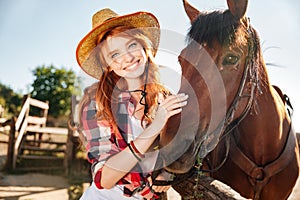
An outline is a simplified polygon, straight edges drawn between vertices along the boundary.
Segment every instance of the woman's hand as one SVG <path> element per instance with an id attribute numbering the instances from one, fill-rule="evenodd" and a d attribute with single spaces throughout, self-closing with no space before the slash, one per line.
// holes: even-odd
<path id="1" fill-rule="evenodd" d="M 151 125 L 152 126 L 153 126 L 160 132 L 163 128 L 170 117 L 179 113 L 182 111 L 182 107 L 183 107 L 188 104 L 187 103 L 188 95 L 181 93 L 182 94 L 168 96 L 168 97 L 161 102 L 160 103 L 158 107 L 156 112 L 155 117 Z"/>
<path id="2" fill-rule="evenodd" d="M 168 190 L 171 186 L 171 185 L 162 186 L 154 185 L 153 184 L 152 178 L 150 177 L 149 176 L 148 180 L 152 190 L 157 193 L 167 192 Z M 162 181 L 166 181 L 169 179 L 167 178 L 166 178 L 164 174 L 159 174 L 155 179 L 155 180 Z"/>

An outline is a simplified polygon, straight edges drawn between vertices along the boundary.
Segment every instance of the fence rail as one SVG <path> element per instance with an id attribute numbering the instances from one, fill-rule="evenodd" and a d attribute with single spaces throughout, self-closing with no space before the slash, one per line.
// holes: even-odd
<path id="1" fill-rule="evenodd" d="M 12 118 L 11 120 L 9 138 L 8 145 L 7 164 L 8 168 L 16 169 L 17 161 L 18 158 L 22 158 L 21 154 L 20 156 L 21 149 L 25 149 L 23 148 L 28 146 L 22 144 L 27 141 L 25 139 L 29 134 L 34 135 L 34 140 L 36 140 L 36 135 L 40 136 L 37 142 L 41 143 L 41 138 L 43 134 L 49 134 L 63 135 L 67 136 L 69 132 L 67 128 L 51 127 L 47 127 L 46 125 L 49 106 L 48 102 L 44 102 L 36 99 L 31 98 L 29 95 L 24 96 L 22 108 L 17 118 Z M 38 117 L 30 114 L 32 107 L 36 107 L 41 111 Z"/>

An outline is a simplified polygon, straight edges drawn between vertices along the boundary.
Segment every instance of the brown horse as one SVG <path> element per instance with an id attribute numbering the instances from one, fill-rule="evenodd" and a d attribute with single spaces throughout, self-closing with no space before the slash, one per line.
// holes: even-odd
<path id="1" fill-rule="evenodd" d="M 262 55 L 258 34 L 250 24 L 249 19 L 245 16 L 248 0 L 227 0 L 229 9 L 224 11 L 200 12 L 184 0 L 184 8 L 191 21 L 191 27 L 188 34 L 187 45 L 180 54 L 179 59 L 182 69 L 182 77 L 180 91 L 189 94 L 189 103 L 180 115 L 174 116 L 168 121 L 166 133 L 161 135 L 161 161 L 167 170 L 179 174 L 186 174 L 201 160 L 202 170 L 209 172 L 209 175 L 227 184 L 247 198 L 258 199 L 287 199 L 293 188 L 297 179 L 299 171 L 299 150 L 287 108 L 289 103 L 288 99 L 270 84 L 265 64 Z"/>

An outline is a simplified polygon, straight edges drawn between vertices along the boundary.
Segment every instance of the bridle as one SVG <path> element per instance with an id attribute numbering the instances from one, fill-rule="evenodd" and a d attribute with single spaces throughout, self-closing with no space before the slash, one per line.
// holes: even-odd
<path id="1" fill-rule="evenodd" d="M 265 185 L 269 182 L 272 177 L 283 170 L 291 161 L 292 157 L 289 155 L 295 145 L 295 140 L 292 133 L 293 133 L 292 125 L 290 123 L 289 127 L 288 136 L 280 153 L 276 158 L 276 159 L 262 166 L 257 164 L 253 161 L 244 153 L 242 151 L 237 144 L 236 139 L 232 133 L 233 131 L 237 132 L 240 130 L 236 128 L 243 120 L 249 113 L 253 104 L 255 95 L 255 88 L 261 95 L 262 93 L 259 83 L 258 73 L 257 69 L 254 69 L 255 51 L 255 41 L 253 29 L 249 28 L 248 27 L 248 31 L 250 38 L 248 42 L 248 51 L 249 51 L 246 62 L 246 68 L 244 72 L 244 76 L 241 83 L 239 91 L 235 99 L 226 116 L 229 121 L 224 133 L 221 138 L 221 139 L 225 138 L 226 154 L 222 162 L 216 168 L 209 170 L 205 171 L 211 173 L 218 171 L 224 164 L 228 158 L 229 152 L 232 157 L 231 159 L 234 164 L 247 175 L 249 181 L 253 188 L 254 193 L 253 198 L 254 200 L 260 199 L 261 194 Z M 244 97 L 249 97 L 248 103 L 243 112 L 237 119 L 233 120 L 233 116 L 235 111 L 238 106 L 238 101 Z M 249 84 L 251 84 L 251 89 L 250 94 L 242 95 L 243 88 L 245 87 L 247 76 L 249 76 Z M 287 105 L 287 111 L 290 116 L 293 109 L 290 102 L 288 97 L 284 94 L 282 99 Z M 289 107 L 291 110 L 290 112 Z"/>
<path id="2" fill-rule="evenodd" d="M 253 105 L 255 94 L 256 89 L 260 92 L 259 78 L 257 69 L 255 67 L 255 57 L 257 44 L 255 42 L 255 34 L 252 28 L 249 23 L 247 30 L 249 36 L 247 46 L 248 44 L 248 54 L 246 58 L 245 65 L 242 78 L 237 92 L 232 103 L 228 109 L 224 118 L 219 124 L 216 129 L 207 135 L 210 135 L 216 133 L 221 133 L 219 141 L 226 139 L 225 144 L 226 147 L 225 156 L 221 163 L 216 167 L 212 169 L 202 169 L 199 163 L 195 163 L 191 170 L 184 175 L 179 176 L 175 174 L 175 179 L 172 181 L 155 181 L 154 184 L 157 185 L 164 185 L 180 183 L 184 179 L 188 178 L 195 174 L 200 174 L 199 172 L 213 173 L 219 170 L 225 163 L 228 158 L 230 146 L 230 134 L 243 120 L 249 113 Z M 244 98 L 249 98 L 246 106 L 242 113 L 238 118 L 234 119 L 235 114 L 240 104 L 240 101 Z M 248 82 L 251 87 L 249 93 L 243 94 L 243 92 Z M 200 148 L 199 147 L 197 155 L 199 155 Z"/>
<path id="3" fill-rule="evenodd" d="M 224 119 L 213 132 L 219 131 L 221 130 L 221 134 L 219 141 L 226 139 L 225 146 L 226 147 L 225 156 L 223 160 L 216 168 L 208 170 L 201 169 L 201 171 L 206 172 L 212 173 L 217 171 L 223 166 L 227 159 L 229 154 L 230 142 L 230 137 L 228 137 L 233 130 L 238 126 L 249 113 L 252 107 L 254 101 L 255 93 L 256 88 L 261 93 L 259 82 L 258 71 L 255 67 L 255 61 L 254 63 L 256 53 L 255 49 L 258 45 L 253 41 L 256 41 L 254 31 L 252 27 L 251 27 L 249 22 L 247 29 L 249 37 L 248 40 L 248 54 L 246 58 L 244 72 L 238 90 L 234 99 L 228 110 Z M 242 113 L 238 118 L 234 119 L 235 114 L 240 102 L 244 98 L 249 98 L 246 106 Z M 249 93 L 243 94 L 244 89 L 247 83 L 251 86 Z M 246 81 L 249 80 L 249 82 Z"/>

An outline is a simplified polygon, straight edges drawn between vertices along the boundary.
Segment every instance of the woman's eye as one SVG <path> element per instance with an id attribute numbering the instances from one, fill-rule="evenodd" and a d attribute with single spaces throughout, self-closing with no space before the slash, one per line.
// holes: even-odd
<path id="1" fill-rule="evenodd" d="M 137 43 L 135 42 L 131 43 L 128 47 L 130 49 L 135 49 L 137 47 Z"/>
<path id="2" fill-rule="evenodd" d="M 234 55 L 227 55 L 224 59 L 222 63 L 224 65 L 233 65 L 237 64 L 238 60 L 239 62 L 239 57 Z"/>
<path id="3" fill-rule="evenodd" d="M 113 53 L 111 56 L 112 59 L 117 58 L 119 55 L 119 53 Z"/>

